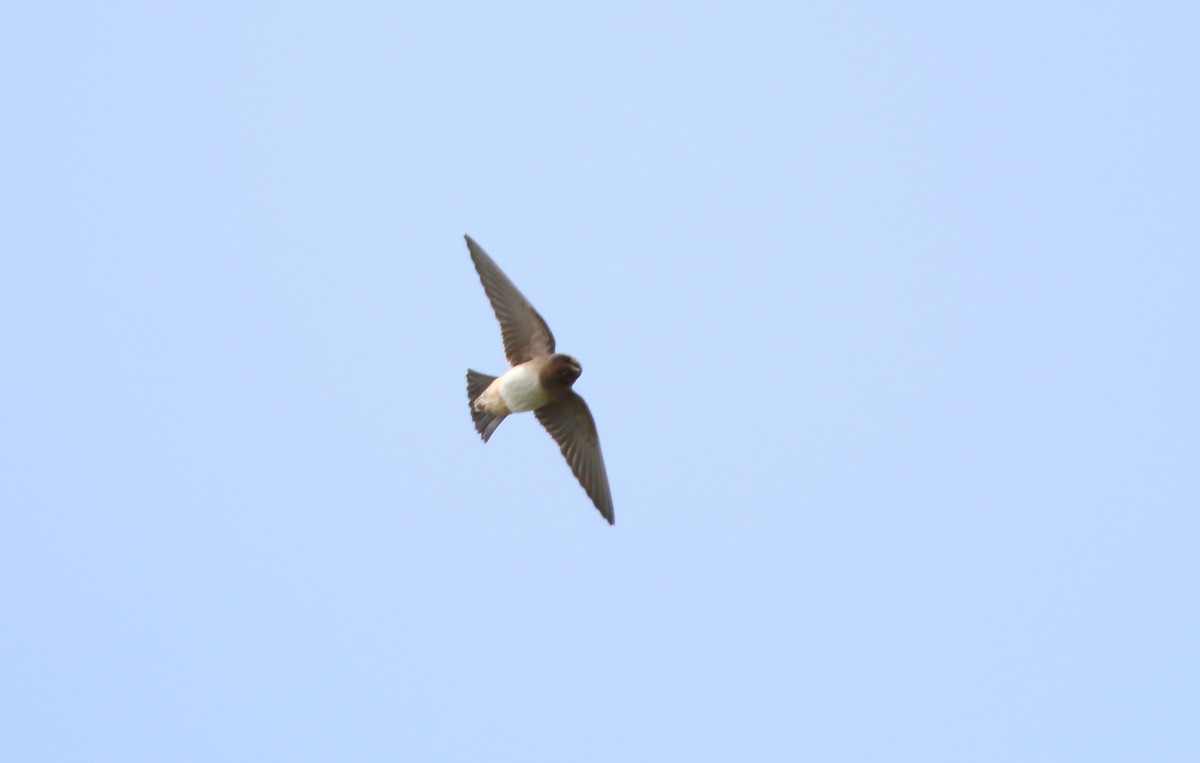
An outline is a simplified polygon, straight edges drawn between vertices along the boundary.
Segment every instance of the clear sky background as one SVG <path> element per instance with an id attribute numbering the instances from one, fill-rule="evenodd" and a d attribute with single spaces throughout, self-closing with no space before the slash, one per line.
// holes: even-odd
<path id="1" fill-rule="evenodd" d="M 15 3 L 0 11 L 0 754 L 7 761 L 463 760 L 1194 761 L 1200 758 L 1200 107 L 1200 14 L 1193 3 L 348 3 Z M 577 386 L 598 419 L 618 520 L 604 523 L 532 416 L 511 417 L 485 447 L 468 417 L 464 370 L 503 371 L 499 332 L 461 237 L 475 236 L 531 300 L 585 370 Z"/>

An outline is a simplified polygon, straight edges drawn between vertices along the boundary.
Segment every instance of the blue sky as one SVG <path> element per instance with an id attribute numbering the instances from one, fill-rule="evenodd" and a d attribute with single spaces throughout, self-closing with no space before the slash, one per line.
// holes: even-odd
<path id="1" fill-rule="evenodd" d="M 760 760 L 1197 760 L 1200 402 L 1200 162 L 1195 8 L 1188 4 L 600 4 L 356 3 L 338 5 L 9 3 L 0 16 L 0 348 L 0 750 L 6 760 Z M 499 334 L 461 237 L 472 234 L 523 290 L 585 370 L 577 386 L 598 420 L 616 507 L 616 527 L 603 523 L 532 416 L 511 417 L 485 447 L 468 418 L 463 371 L 504 369 Z"/>

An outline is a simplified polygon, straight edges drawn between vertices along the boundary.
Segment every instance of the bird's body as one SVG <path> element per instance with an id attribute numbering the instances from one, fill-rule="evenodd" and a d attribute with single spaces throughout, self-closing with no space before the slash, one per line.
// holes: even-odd
<path id="1" fill-rule="evenodd" d="M 473 407 L 480 409 L 493 415 L 504 416 L 513 413 L 531 411 L 543 406 L 553 398 L 539 378 L 541 369 L 546 365 L 546 358 L 551 356 L 544 356 L 511 368 L 493 381 L 473 403 Z"/>
<path id="2" fill-rule="evenodd" d="M 547 324 L 485 252 L 467 235 L 471 256 L 500 325 L 506 353 L 511 367 L 497 378 L 471 370 L 467 371 L 468 393 L 472 418 L 482 439 L 487 442 L 505 417 L 514 413 L 532 411 L 558 444 L 571 469 L 602 515 L 610 524 L 614 522 L 612 501 L 595 425 L 586 403 L 571 388 L 582 372 L 580 364 L 572 357 L 555 351 L 555 342 Z"/>

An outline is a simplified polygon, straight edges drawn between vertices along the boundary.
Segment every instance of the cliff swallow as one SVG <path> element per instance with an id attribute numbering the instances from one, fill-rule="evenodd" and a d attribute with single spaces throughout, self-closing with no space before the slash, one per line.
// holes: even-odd
<path id="1" fill-rule="evenodd" d="M 506 415 L 531 410 L 559 446 L 572 471 L 601 514 L 610 524 L 614 523 L 613 505 L 595 423 L 587 405 L 571 388 L 581 374 L 581 365 L 572 357 L 555 351 L 555 340 L 545 321 L 482 248 L 469 236 L 465 236 L 470 254 L 500 326 L 506 356 L 511 368 L 497 378 L 471 370 L 467 370 L 467 387 L 471 414 L 477 430 L 486 443 Z"/>

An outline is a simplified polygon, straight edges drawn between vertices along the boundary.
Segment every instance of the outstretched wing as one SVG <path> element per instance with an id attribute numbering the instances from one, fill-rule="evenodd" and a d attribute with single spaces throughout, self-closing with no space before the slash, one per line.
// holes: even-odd
<path id="1" fill-rule="evenodd" d="M 614 512 L 610 490 L 594 420 L 583 398 L 571 390 L 557 400 L 534 411 L 539 421 L 555 440 L 577 479 L 602 515 L 610 524 L 614 524 Z"/>
<path id="2" fill-rule="evenodd" d="M 479 245 L 469 236 L 465 236 L 470 254 L 500 326 L 507 359 L 513 367 L 538 356 L 550 354 L 555 351 L 555 341 L 547 324 L 511 281 Z"/>

